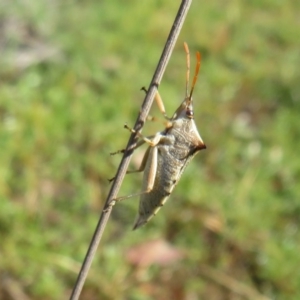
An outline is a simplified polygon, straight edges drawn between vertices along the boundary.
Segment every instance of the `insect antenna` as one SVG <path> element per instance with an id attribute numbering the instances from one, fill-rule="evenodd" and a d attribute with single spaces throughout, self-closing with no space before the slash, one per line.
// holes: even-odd
<path id="1" fill-rule="evenodd" d="M 196 65 L 195 72 L 192 84 L 190 93 L 189 97 L 190 101 L 191 101 L 194 88 L 195 85 L 198 77 L 200 66 L 201 61 L 201 57 L 200 52 L 197 51 L 196 53 L 197 63 Z"/>
<path id="2" fill-rule="evenodd" d="M 186 88 L 185 99 L 188 99 L 188 87 L 189 83 L 190 67 L 190 55 L 188 46 L 186 42 L 184 42 L 184 47 L 186 54 L 186 63 L 187 67 L 186 76 Z"/>

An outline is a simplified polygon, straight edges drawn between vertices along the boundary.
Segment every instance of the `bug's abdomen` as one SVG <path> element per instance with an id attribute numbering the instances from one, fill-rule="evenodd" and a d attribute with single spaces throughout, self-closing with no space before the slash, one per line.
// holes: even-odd
<path id="1" fill-rule="evenodd" d="M 141 195 L 140 200 L 139 211 L 139 215 L 134 227 L 135 229 L 141 226 L 149 221 L 151 217 L 153 217 L 164 204 L 173 190 L 182 172 L 181 171 L 184 166 L 184 161 L 178 160 L 171 156 L 168 157 L 168 160 L 165 159 L 166 157 L 162 152 L 169 150 L 169 148 L 162 146 L 158 146 L 157 165 L 154 184 L 151 190 L 147 193 Z M 147 188 L 147 181 L 144 177 L 142 191 L 145 191 Z M 146 165 L 145 171 L 148 172 L 150 167 L 151 166 Z"/>

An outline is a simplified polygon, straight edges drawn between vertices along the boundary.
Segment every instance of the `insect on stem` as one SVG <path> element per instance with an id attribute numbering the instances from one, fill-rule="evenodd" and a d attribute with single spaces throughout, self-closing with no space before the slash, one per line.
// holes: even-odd
<path id="1" fill-rule="evenodd" d="M 200 55 L 197 51 L 197 62 L 190 92 L 189 91 L 190 61 L 190 56 L 188 46 L 185 42 L 184 45 L 186 56 L 187 71 L 186 74 L 186 93 L 185 97 L 171 118 L 166 117 L 163 101 L 158 92 L 156 95 L 156 102 L 161 112 L 167 120 L 164 129 L 148 137 L 146 137 L 125 125 L 125 128 L 136 134 L 140 139 L 135 149 L 139 146 L 146 143 L 148 146 L 140 166 L 137 170 L 127 171 L 127 174 L 132 173 L 143 172 L 143 179 L 141 188 L 141 192 L 117 198 L 113 200 L 118 201 L 136 196 L 140 196 L 139 212 L 135 223 L 133 229 L 137 229 L 145 224 L 154 216 L 165 203 L 173 191 L 181 176 L 185 168 L 196 154 L 201 150 L 206 148 L 195 123 L 192 101 L 193 90 L 197 79 L 200 67 Z"/>

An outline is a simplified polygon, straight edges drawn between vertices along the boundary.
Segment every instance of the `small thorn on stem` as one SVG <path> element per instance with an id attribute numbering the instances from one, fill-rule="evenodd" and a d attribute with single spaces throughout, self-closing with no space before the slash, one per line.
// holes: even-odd
<path id="1" fill-rule="evenodd" d="M 147 90 L 144 86 L 140 89 L 146 93 L 149 91 Z"/>
<path id="2" fill-rule="evenodd" d="M 114 181 L 115 179 L 115 177 L 112 178 L 106 180 L 110 181 L 108 182 L 110 183 Z"/>

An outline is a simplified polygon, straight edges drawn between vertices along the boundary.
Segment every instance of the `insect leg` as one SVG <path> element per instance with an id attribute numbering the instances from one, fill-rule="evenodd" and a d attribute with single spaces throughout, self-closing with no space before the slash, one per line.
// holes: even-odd
<path id="1" fill-rule="evenodd" d="M 145 153 L 143 157 L 143 159 L 140 166 L 137 170 L 130 170 L 125 173 L 128 174 L 142 172 L 144 171 L 146 164 L 149 154 L 149 152 L 151 148 L 149 146 Z"/>
<path id="2" fill-rule="evenodd" d="M 158 133 L 154 136 L 150 136 L 146 137 L 139 133 L 136 134 L 142 139 L 142 140 L 138 142 L 135 148 L 134 149 L 138 148 L 140 146 L 145 143 L 148 143 L 151 147 L 155 147 L 159 142 L 161 138 L 161 135 L 162 134 Z M 141 172 L 143 172 L 145 167 L 146 162 L 149 154 L 150 148 L 148 148 L 143 158 L 143 160 L 139 169 L 130 171 L 127 171 L 126 174 Z M 125 128 L 134 133 L 136 133 L 136 131 L 135 130 L 130 128 L 126 125 L 124 125 Z M 122 152 L 124 150 L 120 150 L 120 151 L 113 153 L 110 154 L 112 155 Z M 107 180 L 109 181 L 110 182 L 111 182 L 116 178 L 114 177 Z"/>
<path id="3" fill-rule="evenodd" d="M 155 99 L 156 102 L 159 109 L 163 115 L 165 119 L 170 120 L 170 119 L 166 114 L 165 108 L 161 97 L 158 91 L 157 92 L 154 99 Z"/>
<path id="4" fill-rule="evenodd" d="M 157 91 L 154 98 L 158 107 L 160 111 L 163 115 L 166 120 L 170 121 L 171 119 L 166 114 L 165 108 L 161 97 L 158 91 Z M 167 128 L 171 127 L 172 125 L 172 123 L 170 122 L 166 122 L 165 124 Z M 157 119 L 155 117 L 149 116 L 147 119 L 152 121 Z M 148 92 L 146 88 L 144 87 L 142 87 L 142 90 L 146 93 Z"/>
<path id="5" fill-rule="evenodd" d="M 131 150 L 135 150 L 136 149 L 145 143 L 145 142 L 146 141 L 142 140 L 138 142 L 135 147 L 131 148 Z M 123 149 L 119 150 L 115 152 L 110 153 L 110 155 L 114 155 L 116 154 L 123 153 L 127 150 L 126 149 Z"/>
<path id="6" fill-rule="evenodd" d="M 141 164 L 139 168 L 136 170 L 130 170 L 125 173 L 128 174 L 142 172 L 144 171 L 146 163 L 148 157 L 149 151 L 150 148 L 148 148 L 145 153 Z M 114 177 L 110 179 L 109 180 L 108 178 L 109 182 L 111 182 L 116 178 Z M 146 142 L 142 140 L 141 142 L 144 143 Z"/>
<path id="7" fill-rule="evenodd" d="M 141 139 L 152 147 L 155 147 L 159 142 L 161 138 L 161 134 L 159 133 L 156 134 L 156 135 L 148 137 L 143 136 L 142 134 L 129 127 L 129 126 L 125 124 L 124 127 L 125 128 L 129 130 L 130 132 L 135 133 L 136 133 L 139 138 L 141 138 Z"/>
<path id="8" fill-rule="evenodd" d="M 150 192 L 153 188 L 154 183 L 156 175 L 157 165 L 157 154 L 158 152 L 156 147 L 149 147 L 147 150 L 146 155 L 145 153 L 146 158 L 144 157 L 142 164 L 140 168 L 144 169 L 147 161 L 150 160 L 149 163 L 149 170 L 147 178 L 143 178 L 147 183 L 146 189 L 144 191 L 137 193 L 132 194 L 125 196 L 118 197 L 114 199 L 113 200 L 113 205 L 117 202 L 130 198 L 142 195 Z"/>

